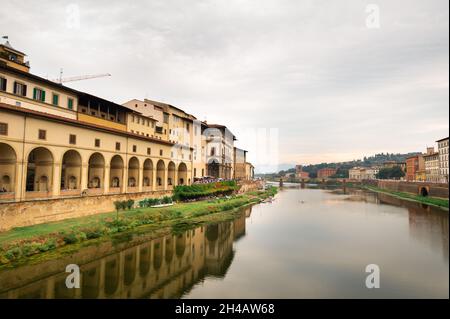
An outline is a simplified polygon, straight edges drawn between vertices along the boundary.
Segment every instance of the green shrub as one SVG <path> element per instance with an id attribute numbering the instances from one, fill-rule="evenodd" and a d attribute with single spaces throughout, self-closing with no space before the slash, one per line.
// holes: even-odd
<path id="1" fill-rule="evenodd" d="M 133 208 L 134 204 L 135 201 L 131 199 L 129 199 L 129 200 L 125 202 L 126 208 L 129 210 Z"/>
<path id="2" fill-rule="evenodd" d="M 174 190 L 174 199 L 177 200 L 183 200 L 181 201 L 196 199 L 204 197 L 218 196 L 231 195 L 238 187 L 235 181 L 223 181 L 225 182 L 220 182 L 205 184 L 184 185 L 176 186 Z"/>
<path id="3" fill-rule="evenodd" d="M 8 260 L 12 261 L 17 259 L 21 257 L 22 255 L 22 251 L 19 247 L 15 247 L 8 250 L 4 253 L 4 255 Z"/>

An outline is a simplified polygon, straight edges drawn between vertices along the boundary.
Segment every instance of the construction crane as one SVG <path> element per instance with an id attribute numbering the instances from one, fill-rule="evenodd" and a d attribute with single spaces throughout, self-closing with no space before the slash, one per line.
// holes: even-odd
<path id="1" fill-rule="evenodd" d="M 52 81 L 60 84 L 68 82 L 78 81 L 83 80 L 96 78 L 103 77 L 111 76 L 111 74 L 107 73 L 103 74 L 87 75 L 82 76 L 78 76 L 63 78 L 62 76 L 63 72 L 61 68 L 60 75 L 61 76 L 57 79 L 53 79 Z"/>

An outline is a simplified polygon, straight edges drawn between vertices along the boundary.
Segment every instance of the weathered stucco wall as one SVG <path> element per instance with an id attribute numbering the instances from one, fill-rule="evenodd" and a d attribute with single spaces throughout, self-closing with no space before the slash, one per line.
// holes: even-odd
<path id="1" fill-rule="evenodd" d="M 80 217 L 114 211 L 114 201 L 118 201 L 132 199 L 136 201 L 146 198 L 150 198 L 161 197 L 167 195 L 171 195 L 171 191 L 158 191 L 154 192 L 129 194 L 105 195 L 72 198 L 44 200 L 0 204 L 0 231 L 5 231 L 12 228 L 62 220 L 64 219 Z"/>

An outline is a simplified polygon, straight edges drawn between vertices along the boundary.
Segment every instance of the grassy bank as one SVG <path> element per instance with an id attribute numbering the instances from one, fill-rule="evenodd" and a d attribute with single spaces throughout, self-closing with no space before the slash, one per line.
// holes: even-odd
<path id="1" fill-rule="evenodd" d="M 232 212 L 241 207 L 259 202 L 263 199 L 276 194 L 276 188 L 272 187 L 265 191 L 250 192 L 242 195 L 226 197 L 218 199 L 186 203 L 177 203 L 173 206 L 157 208 L 139 208 L 121 212 L 118 219 L 115 212 L 67 220 L 51 223 L 13 229 L 0 234 L 0 265 L 21 262 L 33 256 L 44 254 L 57 250 L 70 250 L 70 246 L 76 247 L 102 240 L 109 240 L 126 233 L 141 232 L 145 231 L 150 232 L 170 227 L 172 231 L 176 233 L 199 225 L 206 222 L 222 221 L 234 216 Z"/>
<path id="2" fill-rule="evenodd" d="M 449 205 L 449 200 L 447 199 L 431 197 L 425 197 L 408 193 L 395 191 L 379 188 L 378 187 L 365 185 L 363 188 L 373 191 L 390 195 L 403 199 L 414 201 L 425 204 L 447 209 L 448 211 Z"/>

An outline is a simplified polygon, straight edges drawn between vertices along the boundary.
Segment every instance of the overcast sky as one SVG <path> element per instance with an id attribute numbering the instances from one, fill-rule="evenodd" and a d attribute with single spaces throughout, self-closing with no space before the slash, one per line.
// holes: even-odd
<path id="1" fill-rule="evenodd" d="M 0 35 L 8 35 L 12 46 L 28 54 L 33 74 L 57 79 L 60 67 L 64 69 L 64 76 L 111 73 L 112 77 L 74 82 L 66 85 L 120 103 L 135 98 L 148 98 L 170 103 L 209 122 L 227 125 L 238 138 L 238 146 L 250 150 L 249 156 L 260 171 L 268 169 L 266 164 L 300 164 L 350 160 L 380 152 L 400 152 L 423 151 L 438 139 L 448 136 L 449 126 L 449 18 L 448 0 L 386 1 L 254 0 L 188 1 L 152 0 L 142 4 L 137 1 L 45 1 L 12 1 L 0 0 Z M 379 9 L 379 29 L 375 19 L 377 11 L 366 10 L 368 4 L 377 4 Z M 254 139 L 271 129 L 268 142 Z"/>

